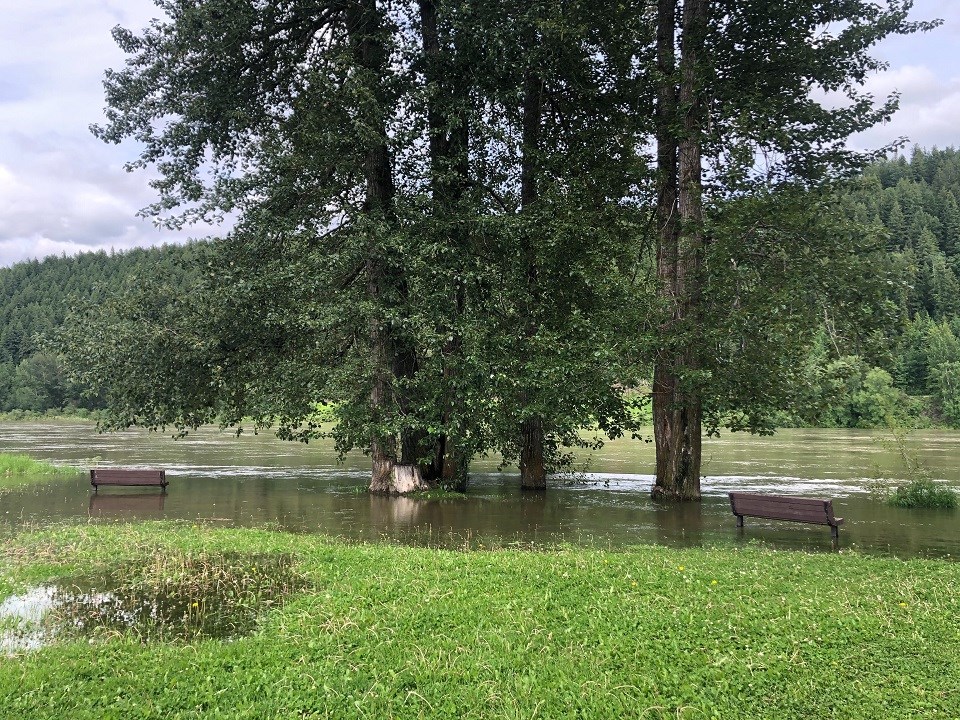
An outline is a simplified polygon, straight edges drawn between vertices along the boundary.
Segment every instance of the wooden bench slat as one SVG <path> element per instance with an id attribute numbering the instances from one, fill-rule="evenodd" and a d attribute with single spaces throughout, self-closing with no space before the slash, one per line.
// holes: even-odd
<path id="1" fill-rule="evenodd" d="M 829 524 L 832 518 L 825 511 L 813 512 L 806 510 L 795 510 L 787 508 L 769 508 L 761 506 L 750 507 L 741 505 L 736 508 L 735 514 L 777 517 L 783 516 L 784 518 L 795 519 L 798 521 L 810 520 L 808 521 L 817 521 Z"/>
<path id="2" fill-rule="evenodd" d="M 729 494 L 732 512 L 737 516 L 738 526 L 743 527 L 743 516 L 825 525 L 830 526 L 833 538 L 838 538 L 838 527 L 844 520 L 833 515 L 832 500 L 825 499 L 735 492 Z"/>
<path id="3" fill-rule="evenodd" d="M 824 502 L 818 502 L 814 504 L 804 504 L 775 501 L 765 501 L 751 498 L 746 500 L 742 498 L 735 501 L 738 507 L 750 508 L 757 507 L 766 507 L 775 508 L 779 510 L 814 513 L 818 512 L 823 513 L 827 511 L 827 504 Z"/>
<path id="4" fill-rule="evenodd" d="M 166 479 L 164 470 L 130 469 L 113 468 L 92 468 L 90 472 L 91 485 L 96 489 L 101 485 L 126 486 L 159 486 L 165 489 L 169 483 Z"/>
<path id="5" fill-rule="evenodd" d="M 829 519 L 822 512 L 818 514 L 807 512 L 769 511 L 762 509 L 750 509 L 740 506 L 736 514 L 767 519 L 776 519 L 814 524 L 828 525 L 832 524 Z"/>

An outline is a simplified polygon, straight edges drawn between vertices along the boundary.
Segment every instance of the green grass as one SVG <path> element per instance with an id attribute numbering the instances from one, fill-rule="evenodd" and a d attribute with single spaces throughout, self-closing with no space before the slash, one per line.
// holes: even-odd
<path id="1" fill-rule="evenodd" d="M 546 550 L 446 551 L 390 545 L 348 544 L 322 537 L 257 530 L 227 530 L 168 523 L 139 524 L 65 526 L 29 533 L 9 531 L 0 552 L 0 592 L 8 593 L 53 576 L 162 556 L 188 557 L 201 553 L 288 554 L 310 586 L 264 615 L 258 632 L 232 641 L 146 642 L 122 634 L 92 643 L 76 640 L 0 661 L 0 718 L 624 718 L 900 718 L 957 717 L 960 697 L 960 563 L 746 549 L 674 549 L 643 547 L 620 552 L 563 548 Z"/>
<path id="2" fill-rule="evenodd" d="M 439 501 L 446 500 L 461 500 L 467 497 L 465 493 L 458 491 L 441 488 L 432 488 L 432 489 L 410 493 L 408 497 L 424 500 L 435 500 Z"/>
<path id="3" fill-rule="evenodd" d="M 77 475 L 83 471 L 77 467 L 56 465 L 46 462 L 36 460 L 24 454 L 18 454 L 0 453 L 0 489 L 15 487 L 34 483 L 48 478 L 54 475 Z"/>

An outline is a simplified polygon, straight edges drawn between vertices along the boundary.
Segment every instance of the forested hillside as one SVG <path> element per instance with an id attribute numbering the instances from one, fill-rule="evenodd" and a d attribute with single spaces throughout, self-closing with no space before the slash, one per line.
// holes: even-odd
<path id="1" fill-rule="evenodd" d="M 823 332 L 810 352 L 805 370 L 806 387 L 794 412 L 784 412 L 780 424 L 849 427 L 883 427 L 889 424 L 960 426 L 960 156 L 955 149 L 925 151 L 917 148 L 908 157 L 900 156 L 870 167 L 847 197 L 850 212 L 862 225 L 882 227 L 887 237 L 887 262 L 876 271 L 888 274 L 890 291 L 884 332 L 856 342 L 834 330 L 843 318 L 825 318 Z M 199 246 L 186 245 L 108 254 L 102 252 L 23 263 L 0 270 L 0 410 L 44 411 L 96 407 L 96 403 L 66 381 L 55 348 L 44 342 L 61 323 L 74 298 L 99 298 L 144 278 L 164 277 L 173 282 L 189 282 Z"/>
<path id="2" fill-rule="evenodd" d="M 49 340 L 52 331 L 60 326 L 74 301 L 82 298 L 95 300 L 117 291 L 141 277 L 153 277 L 160 273 L 176 281 L 187 282 L 196 245 L 186 245 L 134 250 L 122 253 L 87 253 L 72 257 L 52 257 L 20 263 L 0 270 L 0 411 L 23 410 L 37 412 L 95 408 L 96 399 L 84 398 L 80 389 L 66 380 L 56 348 Z"/>
<path id="3" fill-rule="evenodd" d="M 887 239 L 886 264 L 876 270 L 887 275 L 890 289 L 885 333 L 855 350 L 833 334 L 831 319 L 826 317 L 822 336 L 810 355 L 806 371 L 808 392 L 804 413 L 784 420 L 791 422 L 847 427 L 882 427 L 889 424 L 916 425 L 941 424 L 960 428 L 960 237 L 960 152 L 954 149 L 926 151 L 915 147 L 909 157 L 899 156 L 871 166 L 846 200 L 855 219 L 865 226 L 881 227 Z"/>

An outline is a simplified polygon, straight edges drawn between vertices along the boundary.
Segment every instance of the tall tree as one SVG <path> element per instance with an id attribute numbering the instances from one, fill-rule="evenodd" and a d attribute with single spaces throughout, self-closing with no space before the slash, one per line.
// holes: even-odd
<path id="1" fill-rule="evenodd" d="M 306 437 L 315 429 L 308 421 L 313 403 L 327 398 L 345 405 L 338 441 L 344 449 L 359 443 L 373 455 L 372 492 L 399 492 L 426 487 L 418 466 L 420 432 L 410 419 L 417 356 L 405 317 L 409 296 L 408 259 L 402 251 L 402 224 L 394 164 L 401 147 L 397 102 L 405 81 L 396 65 L 402 17 L 375 0 L 314 3 L 189 2 L 174 0 L 160 4 L 169 16 L 137 34 L 118 28 L 114 36 L 130 57 L 125 69 L 107 73 L 108 123 L 94 131 L 107 142 L 135 136 L 145 147 L 132 167 L 156 166 L 161 178 L 153 182 L 161 199 L 147 210 L 173 226 L 234 212 L 237 225 L 217 247 L 206 294 L 227 300 L 234 313 L 206 361 L 204 375 L 219 374 L 226 363 L 238 377 L 221 377 L 230 421 L 248 412 L 263 424 L 278 418 L 282 435 Z M 146 422 L 190 427 L 210 416 L 210 407 L 224 407 L 205 394 L 162 406 Z M 288 387 L 275 386 L 263 397 L 264 380 L 251 382 L 250 373 L 263 361 L 235 351 L 242 332 L 269 361 L 287 369 Z M 332 357 L 356 359 L 360 370 L 356 381 L 322 370 L 311 376 L 300 363 L 329 363 Z M 254 331 L 264 300 L 291 314 Z M 297 275 L 296 283 L 272 286 L 257 276 L 272 269 L 279 278 Z M 116 416 L 119 425 L 142 418 L 149 410 L 130 408 Z"/>
<path id="2" fill-rule="evenodd" d="M 703 406 L 711 387 L 729 371 L 704 329 L 722 329 L 722 318 L 708 310 L 712 301 L 703 291 L 711 273 L 722 269 L 704 264 L 711 226 L 723 225 L 724 208 L 749 194 L 765 195 L 780 188 L 813 188 L 860 167 L 877 154 L 857 153 L 845 147 L 847 137 L 889 117 L 897 105 L 893 97 L 875 106 L 870 96 L 858 90 L 869 73 L 883 64 L 867 54 L 870 47 L 886 35 L 928 29 L 934 24 L 908 22 L 911 0 L 891 0 L 881 5 L 866 1 L 811 0 L 775 6 L 761 0 L 657 0 L 657 207 L 658 229 L 657 272 L 662 314 L 655 350 L 654 421 L 657 450 L 656 498 L 694 500 L 700 496 L 700 436 L 704 411 L 716 418 L 718 409 Z M 811 87 L 837 96 L 828 104 L 811 96 Z M 749 376 L 741 381 L 743 397 L 751 397 Z M 796 263 L 813 261 L 794 254 Z"/>
<path id="3" fill-rule="evenodd" d="M 475 121 L 475 86 L 471 63 L 477 59 L 472 37 L 458 15 L 459 7 L 436 0 L 418 0 L 423 76 L 423 99 L 429 157 L 429 200 L 426 212 L 429 217 L 422 225 L 427 242 L 436 248 L 437 259 L 429 273 L 439 313 L 435 326 L 440 345 L 436 353 L 439 363 L 440 390 L 435 402 L 439 432 L 434 433 L 432 453 L 424 467 L 427 476 L 446 487 L 463 488 L 466 482 L 469 459 L 473 452 L 466 420 L 463 388 L 466 383 L 462 326 L 466 310 L 472 227 L 477 210 L 469 192 L 471 180 L 469 154 L 472 126 Z"/>
<path id="4" fill-rule="evenodd" d="M 517 457 L 524 490 L 545 490 L 547 473 L 558 465 L 566 446 L 580 442 L 578 431 L 596 423 L 617 434 L 627 419 L 620 396 L 627 357 L 614 329 L 630 305 L 626 292 L 626 279 L 635 268 L 628 246 L 636 225 L 635 188 L 642 180 L 644 165 L 634 152 L 642 131 L 629 121 L 638 89 L 635 74 L 636 55 L 644 50 L 646 24 L 639 3 L 597 3 L 503 3 L 496 31 L 510 51 L 501 61 L 500 79 L 490 94 L 508 154 L 499 189 L 504 206 L 490 213 L 499 233 L 502 282 L 485 305 L 499 358 L 490 363 L 493 393 L 498 399 L 494 443 L 506 457 Z"/>
<path id="5" fill-rule="evenodd" d="M 657 116 L 658 192 L 657 215 L 660 229 L 657 250 L 657 276 L 660 295 L 665 303 L 665 319 L 660 330 L 665 337 L 677 332 L 677 325 L 696 327 L 699 295 L 698 277 L 702 264 L 703 223 L 702 140 L 705 128 L 705 104 L 702 97 L 702 75 L 700 55 L 707 30 L 708 0 L 685 0 L 682 10 L 679 68 L 676 61 L 676 40 L 677 4 L 675 0 L 659 0 L 657 21 L 657 70 L 662 83 L 658 98 Z M 656 449 L 656 478 L 653 497 L 695 499 L 699 497 L 701 442 L 701 398 L 683 385 L 682 372 L 695 373 L 700 366 L 698 345 L 690 335 L 680 347 L 665 344 L 657 354 L 652 392 Z"/>

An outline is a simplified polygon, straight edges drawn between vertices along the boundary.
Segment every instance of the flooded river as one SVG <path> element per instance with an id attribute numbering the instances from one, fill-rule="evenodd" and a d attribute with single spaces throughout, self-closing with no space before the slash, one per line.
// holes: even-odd
<path id="1" fill-rule="evenodd" d="M 544 495 L 520 493 L 516 469 L 497 470 L 497 459 L 480 459 L 473 464 L 469 490 L 465 498 L 437 500 L 373 497 L 364 492 L 369 479 L 369 460 L 359 453 L 339 464 L 330 443 L 322 441 L 306 445 L 279 441 L 271 435 L 236 435 L 210 428 L 175 442 L 166 435 L 136 431 L 99 435 L 89 423 L 0 424 L 0 449 L 58 463 L 165 468 L 171 485 L 166 495 L 148 489 L 108 488 L 93 495 L 87 477 L 63 478 L 0 494 L 0 524 L 43 523 L 67 518 L 188 519 L 234 526 L 267 526 L 302 532 L 318 532 L 355 539 L 460 545 L 465 542 L 546 543 L 561 541 L 607 547 L 641 543 L 700 545 L 758 542 L 781 548 L 830 550 L 829 528 L 747 519 L 745 531 L 737 532 L 726 493 L 738 490 L 834 498 L 835 513 L 846 518 L 840 534 L 840 547 L 903 556 L 960 557 L 960 511 L 904 510 L 878 503 L 867 490 L 878 475 L 894 480 L 905 475 L 899 452 L 875 432 L 838 430 L 785 430 L 770 438 L 731 434 L 704 442 L 703 502 L 672 506 L 650 502 L 653 466 L 653 444 L 621 439 L 583 458 L 583 467 L 575 482 L 556 478 Z M 960 488 L 960 432 L 914 432 L 907 441 L 934 477 Z"/>

